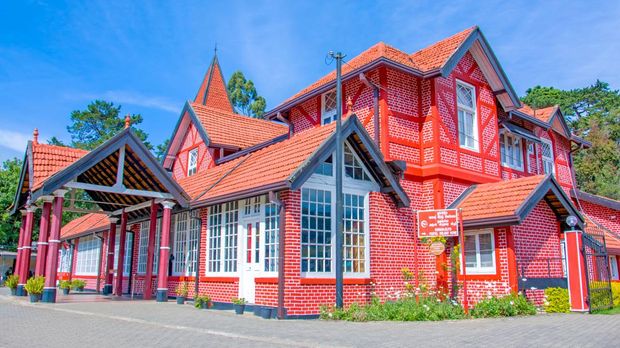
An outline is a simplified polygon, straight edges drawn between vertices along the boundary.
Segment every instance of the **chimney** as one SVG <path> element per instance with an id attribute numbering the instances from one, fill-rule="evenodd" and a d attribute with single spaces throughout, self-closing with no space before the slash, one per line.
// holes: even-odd
<path id="1" fill-rule="evenodd" d="M 38 144 L 38 139 L 39 133 L 38 128 L 35 128 L 33 132 L 33 144 Z"/>

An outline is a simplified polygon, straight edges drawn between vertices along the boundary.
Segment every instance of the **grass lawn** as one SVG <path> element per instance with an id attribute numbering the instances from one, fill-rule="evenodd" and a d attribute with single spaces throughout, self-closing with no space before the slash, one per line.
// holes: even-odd
<path id="1" fill-rule="evenodd" d="M 597 311 L 592 314 L 600 314 L 609 315 L 620 314 L 620 306 L 619 306 L 609 309 Z"/>

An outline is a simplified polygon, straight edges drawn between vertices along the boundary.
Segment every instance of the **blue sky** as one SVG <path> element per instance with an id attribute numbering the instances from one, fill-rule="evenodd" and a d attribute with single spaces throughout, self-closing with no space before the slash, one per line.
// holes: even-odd
<path id="1" fill-rule="evenodd" d="M 600 79 L 611 83 L 613 88 L 620 88 L 620 2 L 616 1 L 526 1 L 304 1 L 257 1 L 81 1 L 3 1 L 0 5 L 0 160 L 16 156 L 21 157 L 34 128 L 38 126 L 43 140 L 55 135 L 64 140 L 69 140 L 66 128 L 71 110 L 82 109 L 93 99 L 99 98 L 122 104 L 122 112 L 141 113 L 144 118 L 143 128 L 149 133 L 151 142 L 157 144 L 169 137 L 185 100 L 193 98 L 213 55 L 215 42 L 226 79 L 236 70 L 241 70 L 254 81 L 259 93 L 267 98 L 269 109 L 334 68 L 325 64 L 324 55 L 330 50 L 339 50 L 352 57 L 377 42 L 384 41 L 409 53 L 473 25 L 480 25 L 517 92 L 522 95 L 529 86 L 549 85 L 561 88 L 578 88 Z"/>

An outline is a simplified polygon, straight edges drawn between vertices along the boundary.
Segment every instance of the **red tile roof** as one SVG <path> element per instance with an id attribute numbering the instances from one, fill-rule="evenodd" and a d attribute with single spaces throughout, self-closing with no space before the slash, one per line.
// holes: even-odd
<path id="1" fill-rule="evenodd" d="M 91 213 L 79 217 L 75 219 L 70 221 L 62 227 L 61 234 L 61 239 L 65 240 L 71 237 L 79 235 L 86 232 L 99 230 L 104 229 L 109 225 L 109 220 L 107 215 L 103 214 L 97 214 Z"/>
<path id="2" fill-rule="evenodd" d="M 61 170 L 67 167 L 88 153 L 88 151 L 84 150 L 67 147 L 43 144 L 32 143 L 32 156 L 33 170 L 32 187 L 32 191 L 40 188 L 45 180 Z"/>
<path id="3" fill-rule="evenodd" d="M 465 220 L 492 219 L 516 215 L 517 210 L 541 182 L 547 177 L 543 175 L 538 175 L 518 179 L 478 185 L 454 208 L 462 208 L 463 218 Z"/>
<path id="4" fill-rule="evenodd" d="M 282 124 L 237 114 L 206 106 L 196 103 L 192 103 L 191 106 L 210 140 L 211 144 L 224 145 L 228 145 L 240 148 L 245 148 L 268 141 L 281 135 L 288 133 L 288 127 Z"/>
<path id="5" fill-rule="evenodd" d="M 586 224 L 584 229 L 586 233 L 594 235 L 604 235 L 605 237 L 606 248 L 610 254 L 620 255 L 620 237 L 616 234 L 604 227 L 600 225 L 593 220 L 588 215 L 584 214 Z"/>
<path id="6" fill-rule="evenodd" d="M 558 108 L 558 106 L 552 106 L 544 108 L 536 109 L 532 109 L 529 105 L 523 104 L 523 106 L 518 109 L 519 111 L 536 118 L 548 124 L 550 120 L 553 115 L 554 115 Z"/>
<path id="7" fill-rule="evenodd" d="M 409 54 L 382 42 L 376 44 L 348 61 L 342 67 L 342 75 L 346 74 L 351 71 L 358 69 L 381 58 L 385 58 L 408 67 L 424 72 L 428 72 L 434 69 L 442 67 L 464 41 L 477 27 L 472 27 L 458 33 L 411 54 Z M 282 104 L 299 97 L 313 90 L 328 84 L 335 80 L 336 71 L 334 70 L 286 100 Z"/>
<path id="8" fill-rule="evenodd" d="M 203 79 L 203 80 L 196 96 L 194 102 L 227 112 L 233 112 L 234 110 L 228 95 L 226 85 L 217 56 L 214 56 L 213 60 Z"/>
<path id="9" fill-rule="evenodd" d="M 274 144 L 244 156 L 224 163 L 216 167 L 179 180 L 179 183 L 192 199 L 197 201 L 212 200 L 253 189 L 285 184 L 291 176 L 319 147 L 333 133 L 334 123 L 323 127 L 318 127 L 296 135 L 286 140 Z"/>

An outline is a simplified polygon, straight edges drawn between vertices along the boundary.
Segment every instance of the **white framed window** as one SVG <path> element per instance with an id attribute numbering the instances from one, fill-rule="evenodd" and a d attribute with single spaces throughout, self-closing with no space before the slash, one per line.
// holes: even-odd
<path id="1" fill-rule="evenodd" d="M 198 210 L 193 210 L 190 215 L 189 227 L 189 237 L 187 245 L 188 246 L 187 251 L 188 256 L 187 258 L 186 275 L 196 275 L 196 261 L 199 257 L 198 252 L 198 248 L 200 241 L 200 230 L 201 222 Z"/>
<path id="2" fill-rule="evenodd" d="M 198 161 L 198 148 L 196 148 L 189 151 L 188 155 L 187 176 L 190 176 L 196 173 L 197 169 Z"/>
<path id="3" fill-rule="evenodd" d="M 125 249 L 123 265 L 123 276 L 128 276 L 131 271 L 131 259 L 132 255 L 131 248 L 133 240 L 133 233 L 126 233 L 125 245 Z M 120 240 L 120 232 L 118 232 L 115 240 L 114 261 L 114 269 L 116 274 L 118 267 L 119 252 Z"/>
<path id="4" fill-rule="evenodd" d="M 100 240 L 91 235 L 79 238 L 76 267 L 76 274 L 81 275 L 96 275 L 98 268 L 98 260 L 99 262 L 101 244 Z"/>
<path id="5" fill-rule="evenodd" d="M 321 101 L 322 105 L 322 111 L 321 115 L 322 125 L 328 124 L 336 120 L 337 106 L 336 94 L 336 90 L 334 89 L 327 92 L 323 93 Z"/>
<path id="6" fill-rule="evenodd" d="M 189 211 L 179 213 L 174 215 L 173 219 L 174 233 L 174 258 L 172 272 L 175 275 L 179 275 L 190 276 L 195 275 L 195 261 L 197 256 L 197 252 L 200 230 L 200 223 L 198 211 L 195 210 L 190 213 Z"/>
<path id="7" fill-rule="evenodd" d="M 209 213 L 207 267 L 206 273 L 226 273 L 228 274 L 237 272 L 238 249 L 239 213 L 239 203 L 236 201 L 209 207 Z"/>
<path id="8" fill-rule="evenodd" d="M 458 118 L 459 142 L 460 146 L 471 150 L 478 151 L 479 147 L 478 130 L 476 106 L 476 96 L 474 86 L 461 81 L 457 81 L 456 86 Z"/>
<path id="9" fill-rule="evenodd" d="M 496 274 L 495 246 L 494 237 L 494 233 L 492 229 L 483 229 L 485 230 L 469 231 L 465 231 L 465 262 L 467 274 Z"/>
<path id="10" fill-rule="evenodd" d="M 523 171 L 523 159 L 522 142 L 522 138 L 513 134 L 505 132 L 501 132 L 499 136 L 500 142 L 500 149 L 502 165 L 515 169 Z"/>
<path id="11" fill-rule="evenodd" d="M 345 176 L 352 179 L 371 182 L 369 171 L 368 172 L 358 156 L 351 148 L 349 143 L 345 141 L 344 152 L 343 171 Z M 318 165 L 314 170 L 314 174 L 316 174 L 333 177 L 333 155 L 328 157 L 325 161 Z"/>
<path id="12" fill-rule="evenodd" d="M 262 196 L 257 196 L 245 199 L 244 204 L 244 215 L 246 216 L 250 216 L 260 214 L 261 203 L 262 201 Z"/>
<path id="13" fill-rule="evenodd" d="M 278 268 L 279 236 L 279 208 L 277 204 L 271 203 L 267 203 L 265 206 L 264 220 L 265 224 L 264 233 L 264 272 L 277 272 Z"/>
<path id="14" fill-rule="evenodd" d="M 302 276 L 325 277 L 334 277 L 335 236 L 332 232 L 335 228 L 335 189 L 333 181 L 327 184 L 319 179 L 314 181 L 312 176 L 302 187 L 301 208 L 301 261 L 300 270 Z M 344 237 L 343 245 L 344 272 L 347 277 L 365 277 L 369 275 L 369 255 L 368 200 L 370 190 L 358 180 L 359 187 L 352 187 L 350 181 L 344 183 L 343 193 L 344 203 L 343 219 L 344 225 L 343 233 Z"/>
<path id="15" fill-rule="evenodd" d="M 541 154 L 544 174 L 555 174 L 555 166 L 553 150 L 553 145 L 551 141 L 543 138 L 541 144 Z"/>
<path id="16" fill-rule="evenodd" d="M 61 247 L 59 250 L 59 255 L 58 272 L 65 273 L 70 272 L 71 254 L 72 248 L 67 248 Z"/>
<path id="17" fill-rule="evenodd" d="M 140 228 L 138 255 L 137 274 L 146 274 L 146 264 L 148 249 L 149 239 L 150 219 L 141 223 Z M 161 228 L 161 218 L 158 218 L 157 221 L 154 250 L 153 261 L 153 274 L 156 274 L 158 269 L 159 251 L 159 247 Z"/>

